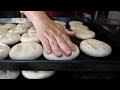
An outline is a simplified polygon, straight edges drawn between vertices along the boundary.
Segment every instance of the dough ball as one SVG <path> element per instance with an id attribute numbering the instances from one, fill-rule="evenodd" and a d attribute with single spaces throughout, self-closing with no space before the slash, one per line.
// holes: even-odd
<path id="1" fill-rule="evenodd" d="M 8 57 L 10 51 L 10 47 L 8 45 L 0 43 L 0 60 L 2 60 Z"/>
<path id="2" fill-rule="evenodd" d="M 69 24 L 70 26 L 77 25 L 83 25 L 83 22 L 79 21 L 70 21 Z"/>
<path id="3" fill-rule="evenodd" d="M 25 78 L 30 79 L 45 79 L 51 77 L 53 74 L 54 76 L 55 71 L 22 71 L 22 74 Z"/>
<path id="4" fill-rule="evenodd" d="M 67 25 L 66 22 L 62 21 L 54 20 L 54 22 L 62 25 L 65 26 Z"/>
<path id="5" fill-rule="evenodd" d="M 97 57 L 103 57 L 107 56 L 111 54 L 112 50 L 111 46 L 104 42 L 99 40 L 93 39 L 86 39 L 88 40 L 84 40 L 80 43 L 80 47 L 81 51 L 90 56 Z"/>
<path id="6" fill-rule="evenodd" d="M 0 79 L 15 79 L 20 75 L 20 71 L 12 70 L 0 70 Z"/>
<path id="7" fill-rule="evenodd" d="M 85 29 L 89 29 L 87 26 L 83 25 L 74 25 L 69 27 L 71 28 L 69 29 L 74 30 Z"/>
<path id="8" fill-rule="evenodd" d="M 34 27 L 30 27 L 32 28 L 28 29 L 28 33 L 31 33 L 34 32 L 32 33 L 36 32 L 35 28 Z"/>
<path id="9" fill-rule="evenodd" d="M 43 51 L 43 56 L 48 60 L 73 60 L 74 59 L 79 55 L 80 51 L 78 47 L 76 46 L 78 45 L 75 45 L 76 49 L 73 53 L 72 51 L 72 54 L 69 56 L 67 56 L 63 54 L 63 56 L 59 57 L 55 56 L 53 53 L 49 55 L 47 54 Z"/>
<path id="10" fill-rule="evenodd" d="M 33 25 L 31 22 L 27 23 L 29 22 L 25 23 L 21 23 L 17 25 L 18 28 L 21 27 L 31 28 Z"/>
<path id="11" fill-rule="evenodd" d="M 0 35 L 8 32 L 9 30 L 6 28 L 1 28 L 0 26 Z"/>
<path id="12" fill-rule="evenodd" d="M 21 38 L 21 42 L 25 42 L 32 41 L 39 43 L 40 43 L 40 41 L 38 37 L 36 32 L 32 33 L 24 33 Z"/>
<path id="13" fill-rule="evenodd" d="M 8 32 L 13 33 L 15 33 L 21 35 L 28 32 L 28 28 L 26 27 L 15 27 L 17 28 L 13 28 L 8 31 Z"/>
<path id="14" fill-rule="evenodd" d="M 55 20 L 54 22 L 59 24 L 62 25 L 66 30 L 66 24 L 67 26 L 66 22 L 62 21 L 59 21 Z"/>
<path id="15" fill-rule="evenodd" d="M 3 24 L 1 27 L 8 29 L 11 29 L 16 27 L 16 24 Z"/>
<path id="16" fill-rule="evenodd" d="M 76 38 L 81 39 L 90 39 L 95 37 L 95 32 L 94 32 L 90 30 L 84 29 L 79 29 L 81 30 L 77 30 L 75 36 Z"/>
<path id="17" fill-rule="evenodd" d="M 43 50 L 41 45 L 35 42 L 23 42 L 25 43 L 20 43 L 13 46 L 10 51 L 9 55 L 12 60 L 34 60 L 38 58 L 42 55 L 42 52 Z"/>
<path id="18" fill-rule="evenodd" d="M 13 45 L 19 42 L 21 37 L 19 34 L 11 33 L 3 33 L 5 34 L 1 34 L 0 37 L 0 43 L 3 43 L 9 45 Z"/>

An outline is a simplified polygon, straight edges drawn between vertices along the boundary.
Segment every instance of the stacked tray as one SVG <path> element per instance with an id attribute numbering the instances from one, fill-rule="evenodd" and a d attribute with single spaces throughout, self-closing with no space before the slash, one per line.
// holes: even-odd
<path id="1" fill-rule="evenodd" d="M 107 43 L 111 46 L 113 50 L 111 54 L 107 57 L 100 58 L 92 57 L 86 55 L 80 51 L 80 55 L 76 58 L 74 60 L 66 61 L 62 60 L 56 61 L 58 60 L 51 61 L 47 60 L 42 56 L 36 60 L 30 61 L 11 60 L 9 57 L 3 60 L 0 60 L 0 69 L 3 70 L 44 70 L 49 71 L 47 70 L 60 71 L 120 71 L 120 56 L 119 52 L 120 48 L 120 37 L 117 33 L 117 35 L 113 34 L 94 22 L 90 20 L 84 21 L 84 19 L 76 18 L 72 18 L 69 20 L 77 20 L 81 21 L 93 31 L 97 34 L 96 35 L 95 39 L 97 39 L 103 41 Z M 0 21 L 0 23 L 16 23 L 29 22 L 29 20 L 25 18 L 1 18 Z M 79 46 L 81 40 L 74 37 L 71 37 L 71 39 L 75 44 Z M 67 24 L 67 28 L 69 29 L 69 27 Z"/>

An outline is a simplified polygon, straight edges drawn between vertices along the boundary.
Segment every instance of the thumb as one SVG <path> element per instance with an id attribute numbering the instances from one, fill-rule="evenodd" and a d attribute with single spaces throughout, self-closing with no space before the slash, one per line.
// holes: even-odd
<path id="1" fill-rule="evenodd" d="M 71 31 L 67 29 L 65 29 L 65 33 L 70 36 L 74 36 L 76 33 L 76 31 Z"/>

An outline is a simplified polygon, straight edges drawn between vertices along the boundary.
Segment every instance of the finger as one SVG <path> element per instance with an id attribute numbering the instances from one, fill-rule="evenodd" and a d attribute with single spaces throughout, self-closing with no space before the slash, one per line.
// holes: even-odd
<path id="1" fill-rule="evenodd" d="M 55 37 L 59 46 L 63 52 L 64 52 L 66 56 L 68 56 L 72 54 L 72 51 L 64 40 L 62 36 L 58 36 L 56 35 Z"/>
<path id="2" fill-rule="evenodd" d="M 39 38 L 43 46 L 45 53 L 49 55 L 50 54 L 52 53 L 52 50 L 50 46 L 49 42 L 47 38 L 43 36 L 39 37 Z"/>
<path id="3" fill-rule="evenodd" d="M 74 44 L 66 34 L 62 34 L 63 39 L 64 39 L 67 44 L 72 50 L 73 51 L 77 50 L 76 49 Z"/>
<path id="4" fill-rule="evenodd" d="M 57 57 L 61 57 L 63 54 L 62 50 L 60 48 L 57 43 L 56 39 L 53 37 L 55 36 L 49 35 L 47 36 L 52 50 L 53 52 Z"/>
<path id="5" fill-rule="evenodd" d="M 76 33 L 76 31 L 71 31 L 67 29 L 64 29 L 64 31 L 67 35 L 72 36 L 74 36 Z"/>

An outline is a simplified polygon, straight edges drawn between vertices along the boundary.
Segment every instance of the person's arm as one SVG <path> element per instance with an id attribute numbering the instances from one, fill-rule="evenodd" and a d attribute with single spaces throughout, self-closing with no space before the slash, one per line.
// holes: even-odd
<path id="1" fill-rule="evenodd" d="M 72 35 L 71 36 L 75 34 L 75 32 L 74 31 L 70 31 L 66 29 L 64 29 L 64 27 L 58 24 L 57 24 L 50 19 L 46 14 L 44 11 L 23 11 L 23 12 L 26 16 L 33 24 L 36 30 L 37 30 L 37 34 L 42 44 L 44 49 L 47 54 L 51 54 L 52 52 L 57 56 L 62 56 L 63 54 L 63 53 L 68 56 L 72 54 L 72 50 L 73 51 L 75 50 L 75 46 L 70 39 L 68 35 Z"/>

